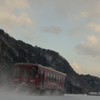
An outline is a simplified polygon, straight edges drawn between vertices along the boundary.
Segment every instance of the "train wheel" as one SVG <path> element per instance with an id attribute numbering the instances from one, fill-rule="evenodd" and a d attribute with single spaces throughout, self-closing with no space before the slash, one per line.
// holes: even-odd
<path id="1" fill-rule="evenodd" d="M 49 96 L 50 94 L 51 96 L 50 90 L 45 90 L 45 95 Z"/>
<path id="2" fill-rule="evenodd" d="M 28 88 L 23 86 L 19 88 L 18 91 L 19 92 L 26 92 L 27 89 Z"/>
<path id="3" fill-rule="evenodd" d="M 35 90 L 36 95 L 40 95 L 41 93 L 40 89 L 36 89 L 36 92 Z"/>
<path id="4" fill-rule="evenodd" d="M 61 96 L 59 95 L 64 95 L 64 93 L 60 90 L 53 90 L 52 95 L 56 95 Z"/>
<path id="5" fill-rule="evenodd" d="M 63 97 L 64 93 L 64 92 L 60 90 L 59 91 L 59 95 L 62 95 Z"/>

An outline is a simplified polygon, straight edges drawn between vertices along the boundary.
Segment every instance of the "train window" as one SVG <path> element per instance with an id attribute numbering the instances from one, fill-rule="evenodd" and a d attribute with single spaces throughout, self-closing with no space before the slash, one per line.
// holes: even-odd
<path id="1" fill-rule="evenodd" d="M 16 67 L 14 70 L 14 76 L 19 77 L 21 73 L 21 67 Z"/>
<path id="2" fill-rule="evenodd" d="M 56 81 L 56 77 L 54 73 L 54 76 L 53 81 Z"/>
<path id="3" fill-rule="evenodd" d="M 48 81 L 50 77 L 50 73 L 48 73 L 47 75 L 47 79 Z"/>
<path id="4" fill-rule="evenodd" d="M 23 77 L 27 77 L 28 75 L 28 73 L 26 69 L 24 69 L 23 72 Z"/>
<path id="5" fill-rule="evenodd" d="M 36 67 L 30 67 L 30 77 L 38 77 L 38 68 Z"/>
<path id="6" fill-rule="evenodd" d="M 51 75 L 50 80 L 52 81 L 53 76 L 52 72 Z"/>
<path id="7" fill-rule="evenodd" d="M 56 82 L 58 82 L 58 75 L 56 75 Z"/>

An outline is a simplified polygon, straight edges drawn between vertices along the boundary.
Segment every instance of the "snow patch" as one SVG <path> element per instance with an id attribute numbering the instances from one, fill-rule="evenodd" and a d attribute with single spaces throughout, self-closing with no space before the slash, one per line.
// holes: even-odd
<path id="1" fill-rule="evenodd" d="M 46 54 L 44 55 L 49 62 L 51 62 L 52 58 L 54 57 L 50 56 L 52 55 Z"/>

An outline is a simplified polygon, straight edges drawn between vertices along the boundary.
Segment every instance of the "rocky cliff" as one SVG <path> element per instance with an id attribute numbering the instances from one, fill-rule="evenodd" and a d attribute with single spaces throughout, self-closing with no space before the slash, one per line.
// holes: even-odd
<path id="1" fill-rule="evenodd" d="M 67 74 L 67 92 L 70 93 L 84 93 L 95 90 L 91 85 L 84 77 L 77 74 L 72 68 L 66 59 L 62 57 L 59 53 L 48 49 L 44 49 L 36 46 L 35 47 L 20 40 L 17 40 L 10 36 L 2 30 L 0 30 L 0 78 L 1 76 L 0 84 L 3 84 L 5 80 L 6 77 L 9 81 L 9 82 L 12 80 L 10 80 L 13 75 L 13 74 L 12 70 L 15 63 L 21 62 L 25 62 L 36 63 L 40 64 L 44 66 L 49 66 L 59 71 L 63 72 Z"/>

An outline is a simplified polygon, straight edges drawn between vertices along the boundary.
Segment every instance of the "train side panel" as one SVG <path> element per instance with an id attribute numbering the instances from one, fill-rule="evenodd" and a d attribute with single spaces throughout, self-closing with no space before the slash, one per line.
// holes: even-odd
<path id="1" fill-rule="evenodd" d="M 47 69 L 45 68 L 39 67 L 40 72 L 39 70 L 40 73 L 39 78 L 39 85 L 40 89 L 46 89 L 59 90 L 64 91 L 62 92 L 66 91 L 66 75 L 64 74 L 59 73 L 52 70 Z M 42 74 L 42 70 L 43 72 L 43 77 Z"/>
<path id="2" fill-rule="evenodd" d="M 20 85 L 24 83 L 27 84 L 28 87 L 33 88 L 39 89 L 42 90 L 59 90 L 63 92 L 67 91 L 66 90 L 66 78 L 67 78 L 66 74 L 62 73 L 51 68 L 48 68 L 37 64 L 25 63 L 17 63 L 19 64 L 14 64 L 16 65 L 16 69 L 15 73 L 16 75 L 14 77 L 14 85 Z M 28 74 L 26 74 L 24 76 L 24 72 Z M 34 72 L 35 71 L 37 72 Z M 36 73 L 38 74 L 35 74 Z"/>

